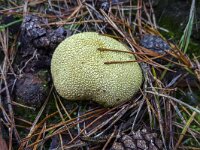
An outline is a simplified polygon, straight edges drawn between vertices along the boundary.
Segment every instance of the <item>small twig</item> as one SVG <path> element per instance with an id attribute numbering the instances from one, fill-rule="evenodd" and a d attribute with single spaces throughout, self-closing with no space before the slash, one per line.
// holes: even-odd
<path id="1" fill-rule="evenodd" d="M 109 119 L 113 119 L 113 120 L 109 122 L 111 122 L 109 126 L 100 133 L 95 136 L 96 137 L 98 137 L 102 135 L 107 131 L 112 128 L 113 125 L 119 120 L 120 120 L 120 119 L 131 107 L 131 105 L 125 105 L 124 108 L 123 106 L 121 110 L 120 110 Z M 115 118 L 116 116 L 116 120 Z M 137 103 L 136 104 L 137 106 Z"/>
<path id="2" fill-rule="evenodd" d="M 104 64 L 116 64 L 125 63 L 129 63 L 138 62 L 138 60 L 130 60 L 128 61 L 112 61 L 104 62 Z"/>
<path id="3" fill-rule="evenodd" d="M 40 132 L 36 140 L 37 141 L 41 139 L 43 133 L 44 134 L 45 134 L 44 130 L 46 129 L 46 124 L 44 124 L 41 131 Z M 36 144 L 35 146 L 34 144 L 33 150 L 37 150 L 39 145 L 40 144 Z"/>
<path id="4" fill-rule="evenodd" d="M 64 150 L 63 143 L 63 139 L 61 134 L 59 134 L 60 144 L 61 146 L 61 150 Z"/>
<path id="5" fill-rule="evenodd" d="M 43 141 L 48 139 L 54 136 L 64 132 L 65 130 L 66 132 L 66 128 L 62 128 L 56 131 L 52 134 L 51 135 L 47 135 L 47 136 L 40 140 L 38 140 L 38 141 L 26 146 L 26 148 L 28 148 L 32 147 L 37 144 L 43 142 Z M 71 122 L 71 125 L 68 127 L 71 128 L 73 127 L 79 123 L 81 123 L 88 120 L 93 118 L 94 120 L 94 117 L 98 116 L 100 114 L 96 114 L 94 115 L 89 117 L 78 122 Z M 73 141 L 79 137 L 79 135 L 73 139 L 71 140 Z M 46 129 L 45 132 L 50 130 L 48 129 Z M 39 133 L 35 134 L 35 135 L 39 135 L 37 134 Z M 72 142 L 67 143 L 69 144 Z"/>
<path id="6" fill-rule="evenodd" d="M 179 146 L 184 137 L 184 136 L 188 129 L 190 125 L 194 119 L 194 118 L 196 114 L 196 112 L 194 111 L 185 125 L 179 138 L 176 144 L 174 149 L 176 150 Z"/>
<path id="7" fill-rule="evenodd" d="M 60 104 L 65 113 L 69 119 L 72 119 L 69 112 L 68 112 L 61 101 L 59 96 L 57 94 L 56 97 L 57 97 Z"/>
<path id="8" fill-rule="evenodd" d="M 20 106 L 21 107 L 30 109 L 34 111 L 36 110 L 36 108 L 24 105 L 25 104 L 21 104 L 14 101 L 13 100 L 11 104 L 13 105 Z"/>
<path id="9" fill-rule="evenodd" d="M 12 149 L 12 135 L 14 130 L 14 134 L 18 142 L 20 141 L 20 138 L 16 128 L 15 127 L 15 123 L 13 109 L 11 104 L 12 102 L 9 91 L 8 86 L 6 79 L 6 78 L 3 71 L 1 67 L 0 68 L 0 69 L 4 82 L 6 89 L 7 101 L 9 112 L 11 119 L 10 117 L 11 121 L 10 136 L 9 150 L 10 149 Z"/>
<path id="10" fill-rule="evenodd" d="M 27 60 L 22 68 L 19 70 L 20 74 L 22 73 L 24 69 L 30 61 L 34 59 L 37 54 L 37 50 L 35 50 L 32 57 Z"/>
<path id="11" fill-rule="evenodd" d="M 116 126 L 114 130 L 107 141 L 102 149 L 102 150 L 106 150 L 106 148 L 113 138 L 115 136 L 116 132 Z"/>
<path id="12" fill-rule="evenodd" d="M 21 118 L 15 117 L 16 120 L 21 121 L 24 123 L 25 123 L 31 126 L 32 124 L 32 122 L 25 120 Z"/>
<path id="13" fill-rule="evenodd" d="M 73 125 L 73 127 L 78 123 L 80 122 L 75 122 L 77 120 L 77 116 L 76 118 L 74 118 L 70 120 L 68 120 L 64 122 L 58 123 L 53 126 L 46 129 L 45 130 L 44 132 L 46 132 L 54 130 L 57 128 L 62 127 L 65 125 L 71 125 L 71 128 Z M 81 122 L 88 120 L 95 117 L 99 115 L 100 112 L 100 114 L 105 110 L 103 109 L 98 109 L 100 110 L 95 110 L 95 111 L 84 114 L 81 116 L 80 117 L 80 118 L 84 118 L 83 119 Z M 46 137 L 43 139 L 47 139 L 66 130 L 64 127 L 63 129 L 58 132 L 59 131 L 55 131 L 53 134 Z M 39 134 L 37 133 L 34 134 L 23 139 L 20 141 L 23 143 L 29 140 L 35 136 Z M 26 146 L 28 147 L 26 148 L 31 147 L 38 143 L 39 142 L 40 142 L 43 140 L 39 141 L 29 145 L 30 146 Z M 88 116 L 89 116 L 89 117 L 84 120 L 85 117 Z M 36 126 L 36 130 L 37 128 L 39 126 Z"/>
<path id="14" fill-rule="evenodd" d="M 108 51 L 119 52 L 132 54 L 136 54 L 136 52 L 128 51 L 115 49 L 102 48 L 98 48 L 97 50 L 102 51 Z"/>
<path id="15" fill-rule="evenodd" d="M 140 102 L 139 107 L 137 111 L 137 113 L 134 120 L 132 124 L 132 132 L 136 123 L 136 121 L 141 110 L 144 103 L 145 99 L 144 99 Z"/>
<path id="16" fill-rule="evenodd" d="M 57 98 L 56 100 L 56 95 L 53 93 L 54 98 L 56 106 L 57 109 L 60 117 L 63 122 L 65 121 L 65 120 L 58 105 Z M 66 126 L 64 126 L 68 132 L 70 136 L 71 139 L 73 139 L 73 137 L 68 127 Z M 69 117 L 69 119 L 70 119 L 70 118 Z"/>

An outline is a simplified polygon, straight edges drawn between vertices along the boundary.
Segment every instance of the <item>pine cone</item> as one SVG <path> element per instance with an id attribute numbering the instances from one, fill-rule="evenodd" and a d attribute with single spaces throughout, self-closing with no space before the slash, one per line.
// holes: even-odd
<path id="1" fill-rule="evenodd" d="M 145 129 L 141 129 L 143 130 L 138 130 L 137 132 L 128 134 L 121 134 L 113 144 L 110 150 L 162 150 L 163 148 L 162 142 L 161 140 L 157 138 L 157 134 L 155 133 L 150 132 Z"/>
<path id="2" fill-rule="evenodd" d="M 161 38 L 159 36 L 146 34 L 147 35 L 143 35 L 140 41 L 140 45 L 148 49 L 158 53 L 161 55 L 165 55 L 164 57 L 168 59 L 171 59 L 170 55 L 166 53 L 168 52 L 167 51 L 169 52 L 170 51 L 170 47 L 168 43 Z M 168 62 L 162 59 L 162 58 L 158 58 L 153 61 L 156 61 L 158 63 L 162 64 L 164 65 L 168 63 Z"/>
<path id="3" fill-rule="evenodd" d="M 160 36 L 145 34 L 147 35 L 145 35 L 141 38 L 140 43 L 142 46 L 146 48 L 154 51 L 161 54 L 165 54 L 167 52 L 164 52 L 170 49 L 170 48 L 169 44 L 164 41 L 164 40 L 159 37 Z"/>

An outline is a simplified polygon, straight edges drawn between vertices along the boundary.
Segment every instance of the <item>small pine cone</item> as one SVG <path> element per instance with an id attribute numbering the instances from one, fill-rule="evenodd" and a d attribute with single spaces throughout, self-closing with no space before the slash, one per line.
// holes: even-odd
<path id="1" fill-rule="evenodd" d="M 131 133 L 127 135 L 128 134 L 121 134 L 113 144 L 110 150 L 162 150 L 163 148 L 162 141 L 159 139 L 158 138 L 156 133 L 154 133 L 150 132 L 145 129 L 141 129 L 143 130 L 138 130 L 137 132 Z"/>
<path id="2" fill-rule="evenodd" d="M 146 34 L 145 36 L 144 34 L 140 41 L 140 44 L 144 47 L 146 48 L 154 51 L 161 54 L 165 54 L 167 52 L 164 52 L 170 49 L 170 48 L 169 44 L 166 42 L 161 38 L 159 36 Z"/>
<path id="3" fill-rule="evenodd" d="M 146 34 L 147 35 L 143 35 L 140 41 L 140 45 L 148 49 L 158 53 L 161 55 L 165 55 L 164 57 L 168 59 L 171 59 L 170 55 L 166 52 L 168 51 L 168 52 L 170 51 L 170 47 L 168 43 L 161 38 L 159 36 Z M 158 63 L 163 64 L 163 65 L 167 64 L 167 61 L 166 61 L 161 58 L 158 58 L 153 61 L 156 61 Z"/>

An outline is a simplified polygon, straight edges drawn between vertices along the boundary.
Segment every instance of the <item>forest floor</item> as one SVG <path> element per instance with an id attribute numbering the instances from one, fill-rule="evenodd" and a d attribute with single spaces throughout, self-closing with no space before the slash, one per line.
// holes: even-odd
<path id="1" fill-rule="evenodd" d="M 135 1 L 127 0 L 32 0 L 10 0 L 6 1 L 0 0 L 0 123 L 0 148 L 7 150 L 16 149 L 21 150 L 28 149 L 62 149 L 110 149 L 114 150 L 123 149 L 193 149 L 200 150 L 200 44 L 200 38 L 199 34 L 200 26 L 200 4 L 194 0 L 183 2 L 179 0 L 167 5 L 165 1 L 154 0 L 150 1 L 140 0 Z M 143 70 L 144 82 L 139 92 L 129 101 L 111 108 L 105 108 L 100 105 L 90 101 L 82 102 L 67 101 L 59 96 L 54 87 L 51 76 L 50 67 L 52 55 L 56 47 L 66 38 L 74 34 L 91 31 L 111 37 L 127 45 L 132 51 Z"/>

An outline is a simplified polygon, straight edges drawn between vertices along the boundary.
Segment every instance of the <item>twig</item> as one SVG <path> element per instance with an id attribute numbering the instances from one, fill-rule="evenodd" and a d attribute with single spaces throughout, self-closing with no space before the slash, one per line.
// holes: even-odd
<path id="1" fill-rule="evenodd" d="M 22 68 L 19 70 L 20 74 L 22 73 L 24 69 L 30 61 L 34 59 L 37 54 L 37 50 L 35 50 L 32 57 L 27 60 Z"/>
<path id="2" fill-rule="evenodd" d="M 116 126 L 114 130 L 107 141 L 102 149 L 102 150 L 106 150 L 106 148 L 114 136 L 115 136 L 116 132 Z"/>
<path id="3" fill-rule="evenodd" d="M 14 134 L 18 142 L 20 141 L 20 138 L 16 128 L 15 127 L 15 123 L 13 109 L 11 104 L 12 102 L 9 91 L 8 86 L 6 79 L 6 78 L 3 71 L 1 67 L 0 68 L 1 74 L 3 78 L 6 89 L 7 103 L 8 105 L 9 113 L 11 121 L 10 131 L 10 135 L 9 138 L 10 136 L 9 145 L 9 150 L 13 149 L 12 148 L 12 136 L 14 130 Z"/>

